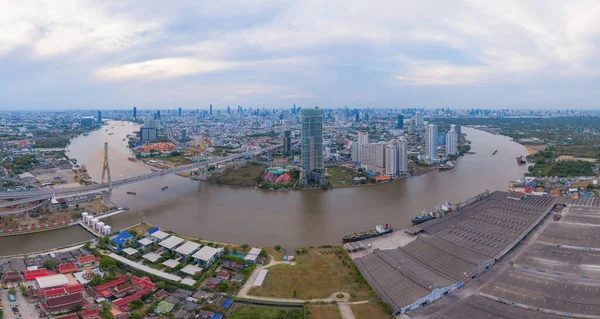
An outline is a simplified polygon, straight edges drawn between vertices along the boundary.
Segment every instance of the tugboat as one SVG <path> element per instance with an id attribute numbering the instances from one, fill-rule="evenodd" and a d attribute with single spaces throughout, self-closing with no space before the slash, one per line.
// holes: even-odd
<path id="1" fill-rule="evenodd" d="M 363 232 L 355 233 L 343 236 L 342 239 L 343 243 L 354 242 L 364 240 L 366 239 L 381 236 L 393 232 L 392 227 L 388 224 L 381 225 L 376 225 L 375 229 L 368 230 Z"/>
<path id="2" fill-rule="evenodd" d="M 128 160 L 132 162 L 137 162 L 138 160 L 136 158 L 132 157 L 128 157 Z"/>
<path id="3" fill-rule="evenodd" d="M 135 195 L 138 193 L 135 192 L 127 191 L 127 194 L 131 195 Z"/>

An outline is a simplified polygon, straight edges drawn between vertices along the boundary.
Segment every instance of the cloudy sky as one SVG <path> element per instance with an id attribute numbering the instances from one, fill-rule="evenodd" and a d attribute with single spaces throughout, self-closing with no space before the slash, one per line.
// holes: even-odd
<path id="1" fill-rule="evenodd" d="M 331 107 L 443 107 L 466 108 L 476 107 L 507 108 L 598 108 L 600 76 L 598 46 L 600 39 L 600 1 L 400 1 L 299 0 L 205 1 L 52 1 L 0 0 L 0 110 L 18 109 L 157 108 L 206 108 L 210 102 L 217 108 L 241 105 L 247 106 L 288 107 L 292 105 Z"/>

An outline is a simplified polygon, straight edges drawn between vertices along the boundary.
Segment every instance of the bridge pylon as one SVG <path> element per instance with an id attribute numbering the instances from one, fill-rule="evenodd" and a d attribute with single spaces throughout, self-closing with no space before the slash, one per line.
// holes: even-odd
<path id="1" fill-rule="evenodd" d="M 108 185 L 109 186 L 108 190 L 103 191 L 102 194 L 103 202 L 104 206 L 109 206 L 112 193 L 112 189 L 113 189 L 108 156 L 108 139 L 109 138 L 105 137 L 104 146 L 104 154 L 103 169 L 102 174 L 101 183 L 105 183 L 105 177 L 107 177 Z"/>

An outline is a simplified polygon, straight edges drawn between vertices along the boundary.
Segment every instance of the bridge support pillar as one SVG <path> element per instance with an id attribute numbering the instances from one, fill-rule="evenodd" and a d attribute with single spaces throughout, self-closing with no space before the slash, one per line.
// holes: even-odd
<path id="1" fill-rule="evenodd" d="M 111 201 L 112 190 L 110 189 L 102 192 L 103 205 L 109 208 Z"/>

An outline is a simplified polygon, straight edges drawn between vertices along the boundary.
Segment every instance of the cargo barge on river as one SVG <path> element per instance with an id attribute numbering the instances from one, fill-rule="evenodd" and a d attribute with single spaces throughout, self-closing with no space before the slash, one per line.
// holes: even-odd
<path id="1" fill-rule="evenodd" d="M 355 242 L 367 239 L 384 235 L 393 232 L 391 225 L 387 224 L 383 224 L 381 225 L 376 225 L 375 229 L 370 230 L 362 232 L 350 234 L 343 237 L 342 238 L 343 243 Z"/>

